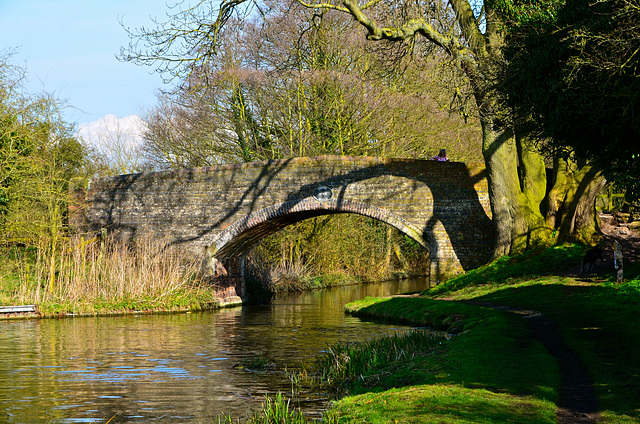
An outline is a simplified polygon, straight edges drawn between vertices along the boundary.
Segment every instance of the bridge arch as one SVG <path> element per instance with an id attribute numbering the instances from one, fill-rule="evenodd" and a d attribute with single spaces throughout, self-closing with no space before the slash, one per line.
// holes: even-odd
<path id="1" fill-rule="evenodd" d="M 211 263 L 210 258 L 233 259 L 266 236 L 295 222 L 316 216 L 337 213 L 356 213 L 384 222 L 406 234 L 428 249 L 431 259 L 431 280 L 436 282 L 481 265 L 488 260 L 494 236 L 484 168 L 469 166 L 463 163 L 372 157 L 319 156 L 307 158 L 297 158 L 125 175 L 95 180 L 85 195 L 86 205 L 80 216 L 76 213 L 72 218 L 88 231 L 99 231 L 103 228 L 133 237 L 145 234 L 159 237 Z"/>
<path id="2" fill-rule="evenodd" d="M 269 206 L 237 221 L 225 229 L 217 236 L 208 250 L 211 257 L 211 269 L 214 275 L 240 275 L 244 281 L 244 255 L 253 247 L 265 238 L 292 224 L 315 217 L 331 214 L 349 213 L 365 216 L 382 222 L 393 227 L 414 240 L 430 252 L 438 247 L 436 241 L 429 237 L 423 237 L 423 233 L 410 223 L 388 211 L 362 202 L 347 200 L 320 200 L 313 198 L 307 198 L 299 201 L 291 201 Z M 437 272 L 444 257 L 431 256 L 430 272 Z M 236 285 L 237 294 L 243 298 L 247 296 L 245 284 L 241 282 Z"/>
<path id="3" fill-rule="evenodd" d="M 220 233 L 213 242 L 210 251 L 213 256 L 220 259 L 235 258 L 239 257 L 265 238 L 290 225 L 306 219 L 329 214 L 346 213 L 358 214 L 381 221 L 395 228 L 413 239 L 424 247 L 429 249 L 429 242 L 423 238 L 422 233 L 410 223 L 381 208 L 356 201 L 346 200 L 318 200 L 311 197 L 300 201 L 289 201 L 264 208 L 235 222 Z"/>

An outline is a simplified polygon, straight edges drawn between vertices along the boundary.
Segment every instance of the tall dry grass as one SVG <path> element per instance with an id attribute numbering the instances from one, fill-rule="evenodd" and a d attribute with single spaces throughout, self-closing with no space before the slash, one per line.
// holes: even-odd
<path id="1" fill-rule="evenodd" d="M 31 303 L 43 305 L 52 304 L 88 311 L 104 308 L 116 308 L 123 305 L 135 308 L 136 304 L 149 306 L 175 303 L 178 299 L 167 300 L 178 295 L 183 298 L 201 295 L 204 288 L 194 283 L 199 264 L 179 248 L 165 246 L 163 241 L 143 237 L 128 243 L 111 236 L 104 240 L 94 239 L 86 240 L 82 237 L 73 237 L 61 242 L 55 252 L 46 254 L 44 249 L 39 249 L 32 266 L 24 266 L 18 271 L 19 281 L 14 290 L 14 298 L 21 303 Z"/>
<path id="2" fill-rule="evenodd" d="M 299 291 L 305 288 L 301 281 L 309 278 L 313 273 L 312 269 L 302 260 L 298 258 L 291 260 L 283 256 L 282 260 L 274 264 L 269 264 L 261 257 L 260 252 L 252 251 L 248 257 L 247 268 L 251 277 L 256 280 L 261 282 L 264 288 L 273 293 L 289 291 Z"/>

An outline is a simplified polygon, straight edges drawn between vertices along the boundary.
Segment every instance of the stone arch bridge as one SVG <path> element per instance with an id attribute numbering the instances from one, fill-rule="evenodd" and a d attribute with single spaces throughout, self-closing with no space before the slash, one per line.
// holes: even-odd
<path id="1" fill-rule="evenodd" d="M 316 216 L 338 213 L 356 213 L 382 221 L 396 228 L 428 249 L 430 254 L 430 274 L 432 283 L 476 267 L 486 262 L 494 242 L 486 180 L 483 167 L 470 168 L 463 163 L 369 157 L 320 156 L 125 175 L 94 180 L 85 194 L 84 225 L 88 231 L 118 231 L 128 237 L 150 234 L 183 247 L 194 255 L 202 257 L 210 272 L 216 274 L 237 273 L 242 267 L 244 253 L 264 238 L 293 223 Z M 241 278 L 225 291 L 228 296 L 244 296 L 244 285 Z"/>

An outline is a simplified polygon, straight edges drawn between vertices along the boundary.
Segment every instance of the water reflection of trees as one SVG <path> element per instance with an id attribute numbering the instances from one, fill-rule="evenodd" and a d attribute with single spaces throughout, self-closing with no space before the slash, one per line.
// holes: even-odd
<path id="1" fill-rule="evenodd" d="M 353 299 L 370 295 L 385 296 L 393 282 L 305 293 L 283 297 L 273 305 L 257 305 L 206 313 L 92 318 L 5 322 L 0 333 L 0 407 L 8 412 L 7 421 L 16 423 L 61 422 L 70 418 L 99 418 L 107 420 L 115 415 L 124 422 L 127 415 L 138 415 L 149 419 L 163 415 L 192 415 L 202 419 L 227 411 L 241 417 L 245 410 L 260 407 L 260 398 L 265 392 L 287 391 L 291 383 L 280 373 L 251 373 L 236 369 L 232 366 L 249 355 L 263 353 L 278 364 L 281 370 L 284 366 L 312 365 L 314 357 L 329 344 L 339 341 L 369 338 L 381 332 L 393 331 L 389 327 L 370 323 L 361 325 L 357 319 L 344 317 L 343 305 Z"/>
<path id="2" fill-rule="evenodd" d="M 198 377 L 202 372 L 197 362 L 185 362 L 182 354 L 186 346 L 204 345 L 209 350 L 222 350 L 235 335 L 227 328 L 236 322 L 241 309 L 216 314 L 217 322 L 205 321 L 190 314 L 115 318 L 106 317 L 16 322 L 8 323 L 12 331 L 3 331 L 2 341 L 0 378 L 7 393 L 0 405 L 5 401 L 15 422 L 55 422 L 78 414 L 82 410 L 97 410 L 100 417 L 132 413 L 131 400 L 136 397 L 132 392 L 143 391 L 146 383 L 169 381 L 183 402 L 189 402 L 195 410 L 206 410 L 206 400 L 189 390 L 187 381 Z M 69 408 L 70 403 L 76 405 L 85 403 L 84 407 Z"/>

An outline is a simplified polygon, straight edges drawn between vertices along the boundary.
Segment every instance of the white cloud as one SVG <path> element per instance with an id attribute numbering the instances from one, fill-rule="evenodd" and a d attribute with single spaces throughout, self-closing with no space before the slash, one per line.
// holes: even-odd
<path id="1" fill-rule="evenodd" d="M 114 114 L 109 114 L 104 117 L 96 121 L 79 125 L 77 135 L 88 143 L 97 147 L 116 138 L 125 138 L 131 142 L 139 145 L 142 141 L 142 135 L 146 128 L 144 121 L 138 115 L 132 115 L 121 118 L 117 118 Z"/>
<path id="2" fill-rule="evenodd" d="M 147 128 L 144 122 L 138 115 L 132 115 L 122 118 L 118 118 L 112 113 L 96 121 L 80 125 L 77 132 L 77 137 L 81 138 L 86 143 L 94 147 L 96 152 L 105 159 L 111 168 L 116 172 L 121 173 L 136 172 L 139 168 L 141 161 L 140 148 L 143 140 L 142 135 Z"/>

